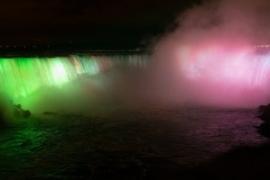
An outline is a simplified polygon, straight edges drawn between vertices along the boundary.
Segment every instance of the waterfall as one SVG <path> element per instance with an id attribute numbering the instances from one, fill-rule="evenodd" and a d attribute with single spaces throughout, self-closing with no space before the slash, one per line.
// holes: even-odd
<path id="1" fill-rule="evenodd" d="M 90 77 L 103 73 L 119 65 L 130 66 L 134 68 L 142 68 L 146 66 L 148 58 L 148 55 L 138 54 L 128 55 L 98 55 L 94 56 L 90 55 L 73 55 L 65 57 L 24 57 L 4 58 L 0 58 L 0 92 L 6 95 L 15 103 L 22 103 L 20 99 L 25 99 L 35 92 L 42 88 L 51 87 L 61 87 L 70 82 L 83 75 L 86 75 Z"/>

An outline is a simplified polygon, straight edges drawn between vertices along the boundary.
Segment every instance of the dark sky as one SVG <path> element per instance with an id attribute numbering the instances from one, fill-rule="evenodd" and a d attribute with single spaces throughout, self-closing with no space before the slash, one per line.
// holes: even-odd
<path id="1" fill-rule="evenodd" d="M 0 35 L 2 43 L 12 43 L 17 44 L 35 42 L 37 41 L 43 43 L 50 42 L 66 42 L 71 41 L 74 43 L 85 43 L 95 47 L 109 47 L 114 46 L 125 47 L 135 47 L 166 29 L 166 28 L 176 16 L 180 12 L 194 4 L 197 0 L 138 0 L 134 1 L 128 0 L 117 0 L 113 1 L 105 0 L 6 0 L 0 2 Z"/>

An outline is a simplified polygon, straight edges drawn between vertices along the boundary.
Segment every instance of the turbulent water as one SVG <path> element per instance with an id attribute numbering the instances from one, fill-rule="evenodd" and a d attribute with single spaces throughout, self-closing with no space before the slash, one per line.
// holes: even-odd
<path id="1" fill-rule="evenodd" d="M 127 176 L 136 179 L 151 179 L 142 177 L 166 175 L 166 177 L 180 173 L 187 168 L 203 164 L 223 155 L 236 148 L 243 147 L 258 147 L 267 141 L 257 133 L 255 128 L 260 122 L 255 116 L 255 112 L 248 110 L 219 110 L 195 108 L 157 109 L 156 108 L 129 111 L 123 110 L 110 114 L 105 113 L 100 116 L 77 116 L 61 114 L 51 115 L 45 115 L 22 122 L 22 126 L 3 132 L 0 137 L 0 177 L 18 177 L 13 179 L 32 177 L 47 179 L 55 178 L 64 179 L 79 177 L 86 179 L 93 176 L 99 179 L 104 176 L 109 178 L 113 172 L 116 177 Z M 254 157 L 248 157 L 244 162 L 254 167 Z"/>

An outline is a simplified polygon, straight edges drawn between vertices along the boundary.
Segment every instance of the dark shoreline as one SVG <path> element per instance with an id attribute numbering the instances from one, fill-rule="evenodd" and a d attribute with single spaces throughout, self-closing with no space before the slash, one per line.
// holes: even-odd
<path id="1" fill-rule="evenodd" d="M 94 56 L 105 55 L 127 55 L 146 54 L 150 54 L 150 52 L 146 50 L 140 50 L 142 49 L 134 50 L 91 50 L 87 49 L 79 50 L 68 50 L 64 49 L 62 50 L 34 50 L 14 51 L 5 51 L 5 53 L 0 51 L 0 56 L 1 58 L 24 57 L 53 57 L 58 56 L 58 57 L 74 55 L 81 55 L 90 54 Z"/>

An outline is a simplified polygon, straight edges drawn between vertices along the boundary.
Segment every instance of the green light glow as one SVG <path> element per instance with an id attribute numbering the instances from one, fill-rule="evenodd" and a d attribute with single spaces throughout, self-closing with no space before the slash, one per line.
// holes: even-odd
<path id="1" fill-rule="evenodd" d="M 55 86 L 60 88 L 66 83 L 74 79 L 81 74 L 85 74 L 94 75 L 100 72 L 100 66 L 95 58 L 90 56 L 71 56 L 69 57 L 40 58 L 0 58 L 0 92 L 6 94 L 13 102 L 18 103 L 22 103 L 21 99 L 25 98 L 30 95 L 36 91 L 41 89 L 45 91 L 47 87 L 51 86 Z"/>
<path id="2" fill-rule="evenodd" d="M 57 84 L 61 84 L 68 81 L 68 79 L 66 71 L 61 61 L 55 61 L 53 64 L 52 69 L 52 73 L 54 80 L 55 83 Z"/>
<path id="3" fill-rule="evenodd" d="M 94 92 L 95 86 L 102 86 L 104 76 L 94 76 L 107 71 L 112 68 L 120 68 L 133 66 L 138 67 L 146 67 L 146 63 L 148 59 L 148 55 L 111 55 L 110 56 L 104 55 L 99 56 L 81 55 L 73 55 L 65 57 L 30 57 L 24 58 L 20 57 L 12 58 L 0 58 L 0 97 L 3 95 L 16 104 L 21 104 L 23 108 L 33 111 L 37 111 L 50 108 L 52 104 L 59 102 L 61 105 L 59 112 L 64 105 L 70 103 L 73 96 L 75 94 L 74 99 L 77 99 L 77 95 L 81 93 L 91 93 L 90 86 Z M 63 103 L 61 104 L 61 97 L 68 99 Z M 91 79 L 87 81 L 86 77 Z M 44 107 L 44 104 L 49 106 Z"/>

